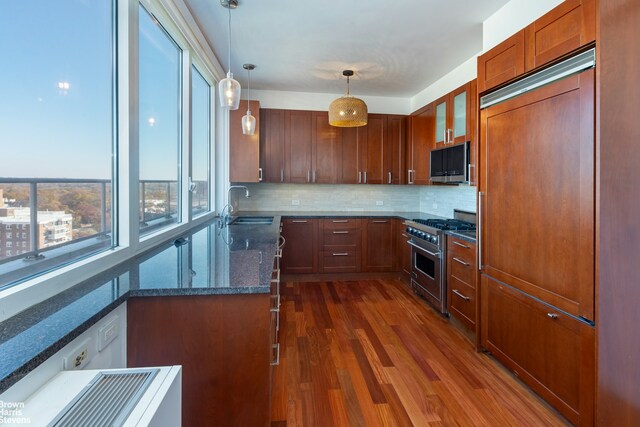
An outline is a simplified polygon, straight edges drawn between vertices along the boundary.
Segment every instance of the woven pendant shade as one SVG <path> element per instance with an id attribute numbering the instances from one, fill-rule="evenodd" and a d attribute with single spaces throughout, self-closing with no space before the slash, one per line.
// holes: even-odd
<path id="1" fill-rule="evenodd" d="M 367 125 L 368 113 L 368 108 L 364 101 L 358 98 L 351 96 L 344 96 L 335 100 L 330 104 L 329 111 L 329 124 L 338 127 L 357 127 Z"/>
<path id="2" fill-rule="evenodd" d="M 338 127 L 358 127 L 367 125 L 368 117 L 368 109 L 366 103 L 362 100 L 350 95 L 349 84 L 349 78 L 355 74 L 352 70 L 344 70 L 343 74 L 347 79 L 347 94 L 335 100 L 330 104 L 328 113 L 329 117 L 329 124 Z"/>

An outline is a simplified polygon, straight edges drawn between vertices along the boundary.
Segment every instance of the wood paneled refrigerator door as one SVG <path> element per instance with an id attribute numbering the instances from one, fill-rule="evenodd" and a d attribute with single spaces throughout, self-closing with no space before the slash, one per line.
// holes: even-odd
<path id="1" fill-rule="evenodd" d="M 278 183 L 285 181 L 285 147 L 284 122 L 285 110 L 269 109 L 262 109 L 260 113 L 260 164 L 263 171 L 263 182 Z"/>
<path id="2" fill-rule="evenodd" d="M 481 114 L 481 182 L 480 215 L 482 219 L 481 256 L 483 272 L 524 292 L 576 316 L 594 320 L 595 230 L 594 70 L 589 70 L 540 88 L 483 110 Z"/>
<path id="3" fill-rule="evenodd" d="M 328 118 L 328 112 L 312 112 L 312 164 L 311 181 L 315 183 L 337 183 L 339 172 L 341 168 L 340 154 L 341 146 L 341 135 L 340 128 L 329 125 Z"/>
<path id="4" fill-rule="evenodd" d="M 286 157 L 285 181 L 293 183 L 310 183 L 312 180 L 312 111 L 287 110 L 285 113 L 285 146 Z"/>

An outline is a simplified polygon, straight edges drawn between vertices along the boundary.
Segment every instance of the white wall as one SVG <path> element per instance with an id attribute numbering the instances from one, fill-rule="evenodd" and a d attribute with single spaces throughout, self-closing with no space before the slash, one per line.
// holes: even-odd
<path id="1" fill-rule="evenodd" d="M 301 92 L 273 91 L 271 90 L 252 90 L 251 98 L 259 100 L 261 108 L 286 109 L 312 110 L 327 111 L 331 102 L 337 98 L 343 96 L 343 93 L 336 94 Z M 370 96 L 365 96 L 353 95 L 359 97 L 365 101 L 368 107 L 369 113 L 393 114 L 402 114 L 406 115 L 410 113 L 410 109 L 409 98 Z"/>
<path id="2" fill-rule="evenodd" d="M 564 1 L 562 0 L 512 0 L 504 6 L 485 21 L 483 25 L 483 48 L 485 52 L 528 25 Z"/>
<path id="3" fill-rule="evenodd" d="M 52 356 L 7 390 L 0 395 L 0 401 L 11 402 L 22 402 L 44 384 L 64 369 L 64 358 L 68 356 L 89 337 L 91 341 L 89 351 L 91 360 L 83 369 L 99 369 L 126 368 L 126 315 L 126 301 Z M 100 352 L 98 352 L 98 335 L 99 329 L 117 317 L 118 329 L 118 336 Z"/>

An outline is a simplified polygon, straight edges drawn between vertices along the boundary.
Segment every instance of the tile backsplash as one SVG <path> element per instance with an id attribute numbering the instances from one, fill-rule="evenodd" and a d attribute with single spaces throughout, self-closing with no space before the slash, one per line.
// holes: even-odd
<path id="1" fill-rule="evenodd" d="M 360 211 L 388 211 L 423 212 L 446 217 L 452 217 L 454 208 L 476 212 L 476 188 L 464 185 L 456 186 L 402 186 L 368 185 L 275 184 L 250 184 L 251 198 L 238 197 L 238 203 L 241 211 Z"/>

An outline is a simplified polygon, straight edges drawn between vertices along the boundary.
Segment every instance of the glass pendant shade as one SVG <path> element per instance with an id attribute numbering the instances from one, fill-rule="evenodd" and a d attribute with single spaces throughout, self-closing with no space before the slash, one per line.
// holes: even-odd
<path id="1" fill-rule="evenodd" d="M 240 96 L 241 88 L 239 82 L 234 79 L 232 73 L 228 72 L 227 77 L 219 82 L 218 86 L 219 96 L 219 100 L 222 108 L 228 110 L 236 110 L 239 108 Z"/>
<path id="2" fill-rule="evenodd" d="M 242 118 L 242 128 L 243 134 L 248 135 L 254 135 L 255 131 L 256 124 L 256 120 L 254 116 L 252 116 L 250 110 L 248 110 L 246 116 L 245 114 Z"/>
<path id="3" fill-rule="evenodd" d="M 329 124 L 338 127 L 358 127 L 367 125 L 368 120 L 368 109 L 366 103 L 361 99 L 348 95 L 346 95 L 333 101 L 329 107 Z"/>

